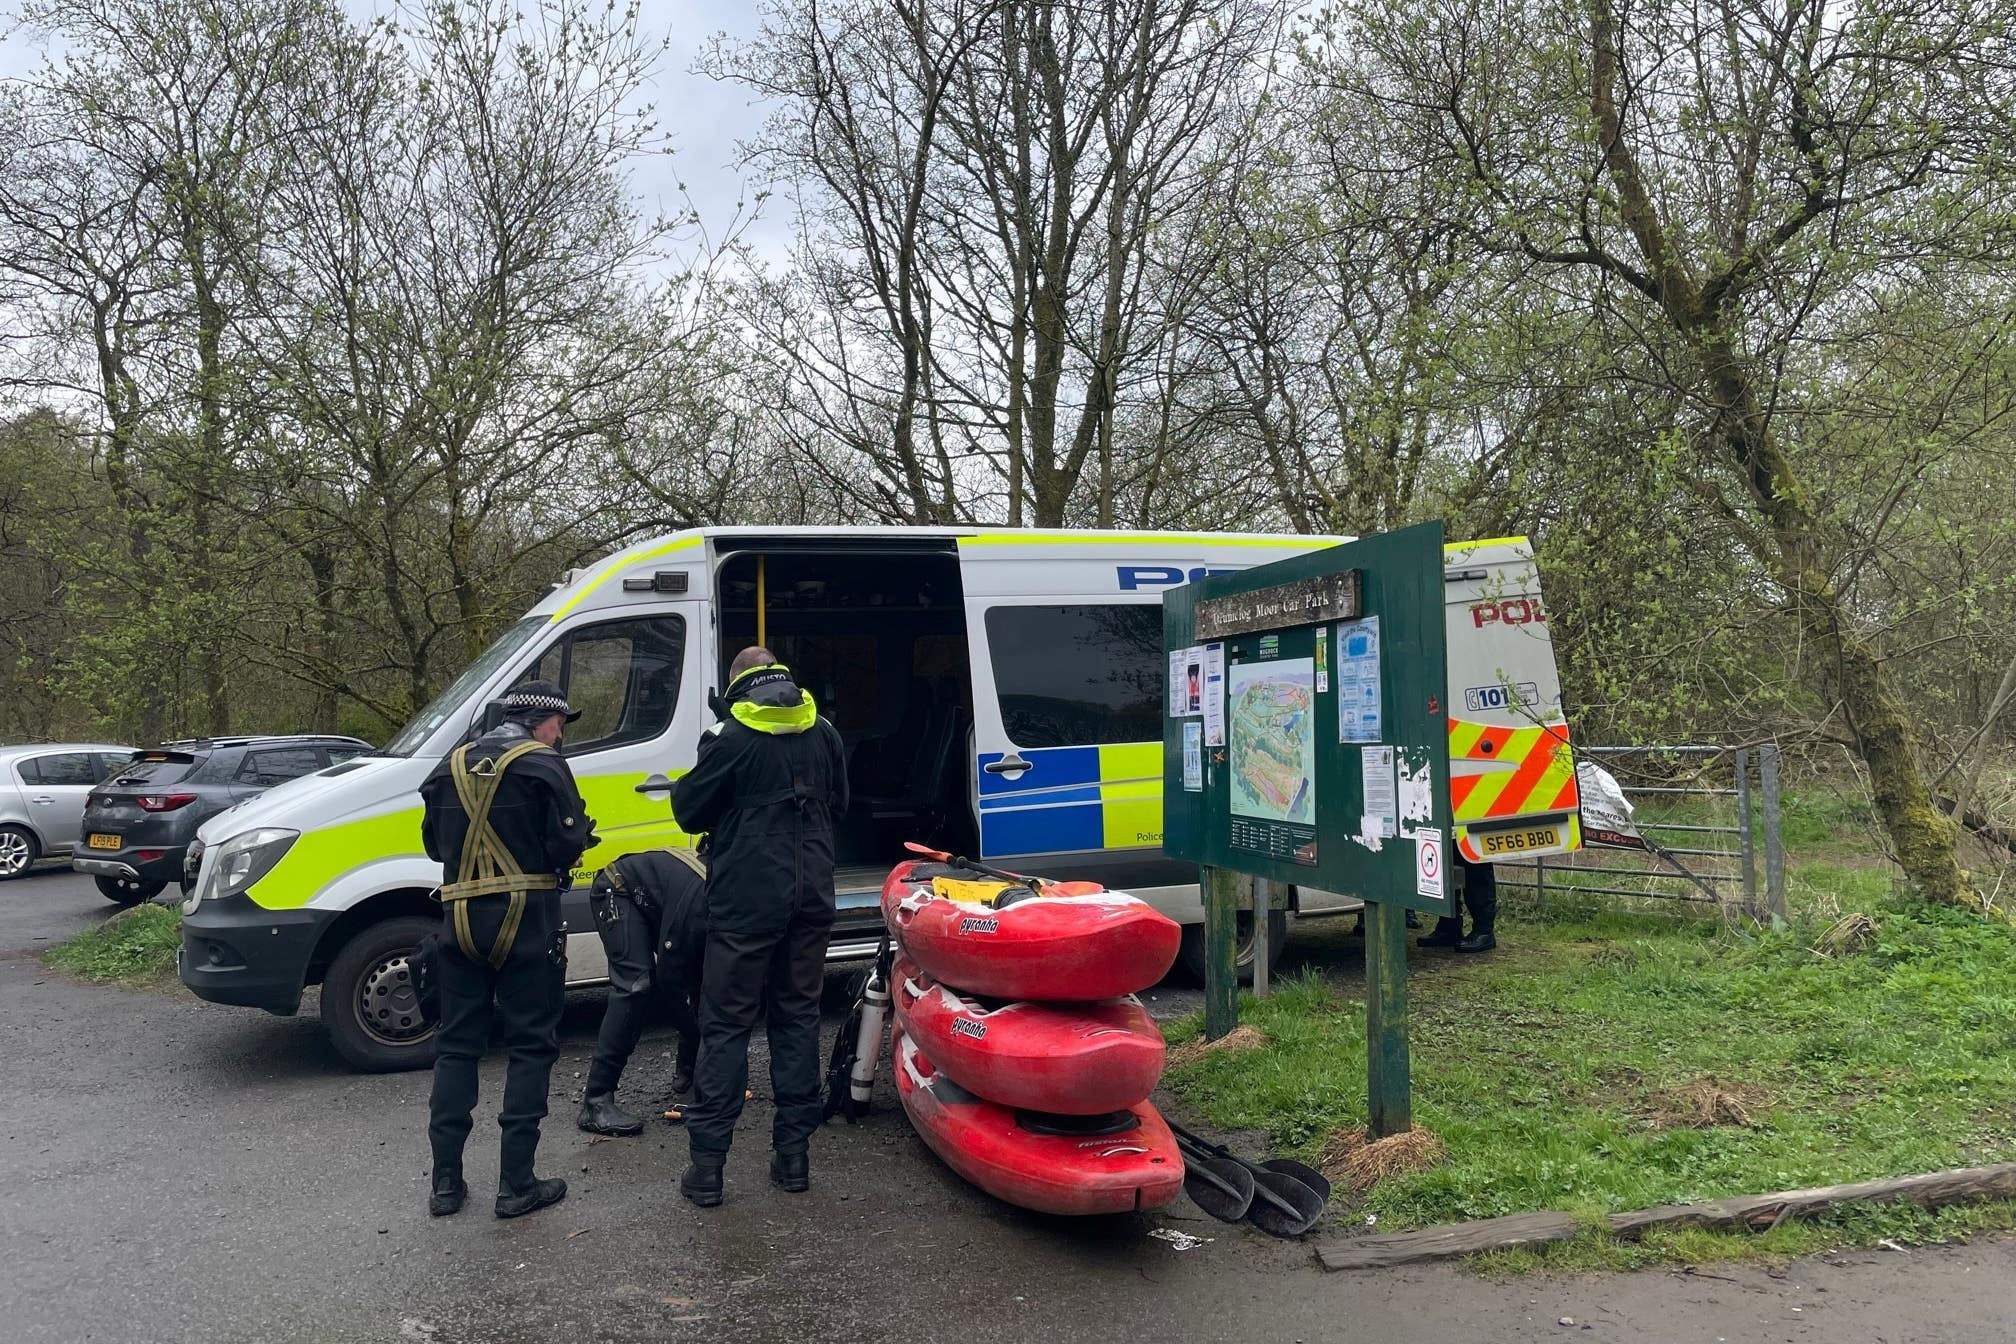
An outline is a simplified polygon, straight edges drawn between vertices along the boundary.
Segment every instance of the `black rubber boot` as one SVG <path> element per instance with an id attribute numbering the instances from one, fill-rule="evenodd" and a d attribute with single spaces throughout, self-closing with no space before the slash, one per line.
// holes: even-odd
<path id="1" fill-rule="evenodd" d="M 1435 927 L 1429 934 L 1417 939 L 1417 946 L 1425 948 L 1457 948 L 1463 941 L 1461 918 L 1447 917 L 1439 917 Z"/>
<path id="2" fill-rule="evenodd" d="M 428 1207 L 430 1215 L 435 1217 L 450 1216 L 459 1212 L 463 1206 L 467 1195 L 467 1187 L 461 1172 L 438 1170 L 434 1173 Z"/>
<path id="3" fill-rule="evenodd" d="M 612 1136 L 634 1136 L 642 1133 L 644 1126 L 643 1120 L 623 1110 L 617 1103 L 613 1093 L 585 1096 L 577 1118 L 577 1127 L 587 1133 Z"/>
<path id="4" fill-rule="evenodd" d="M 770 1180 L 787 1192 L 800 1193 L 809 1190 L 809 1154 L 803 1153 L 774 1153 L 770 1168 Z"/>
<path id="5" fill-rule="evenodd" d="M 1494 949 L 1496 945 L 1494 932 L 1488 927 L 1474 930 L 1455 945 L 1455 950 L 1459 953 L 1481 953 Z"/>
<path id="6" fill-rule="evenodd" d="M 528 1185 L 516 1190 L 500 1182 L 494 1211 L 498 1218 L 514 1218 L 523 1216 L 563 1200 L 567 1192 L 566 1181 L 557 1178 L 543 1179 L 534 1178 Z"/>
<path id="7" fill-rule="evenodd" d="M 705 1208 L 716 1207 L 723 1202 L 724 1195 L 723 1166 L 694 1163 L 687 1168 L 680 1180 L 679 1187 L 682 1195 L 698 1206 Z"/>
<path id="8" fill-rule="evenodd" d="M 685 1098 L 691 1095 L 694 1085 L 694 1078 L 690 1069 L 683 1069 L 675 1073 L 671 1083 L 669 1096 L 674 1099 Z"/>

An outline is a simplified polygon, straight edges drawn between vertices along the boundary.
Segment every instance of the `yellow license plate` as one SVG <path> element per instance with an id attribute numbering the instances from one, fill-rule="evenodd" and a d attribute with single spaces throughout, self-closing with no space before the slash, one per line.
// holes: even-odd
<path id="1" fill-rule="evenodd" d="M 1559 827 L 1549 826 L 1479 835 L 1477 839 L 1480 852 L 1487 857 L 1518 854 L 1531 851 L 1557 847 L 1561 844 Z"/>
<path id="2" fill-rule="evenodd" d="M 88 847 L 96 849 L 107 849 L 116 850 L 122 847 L 122 840 L 118 835 L 100 834 L 94 833 L 88 837 Z"/>

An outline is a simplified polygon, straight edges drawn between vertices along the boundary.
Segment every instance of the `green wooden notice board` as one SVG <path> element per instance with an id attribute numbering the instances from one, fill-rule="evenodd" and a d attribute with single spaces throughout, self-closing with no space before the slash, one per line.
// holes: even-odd
<path id="1" fill-rule="evenodd" d="M 1164 627 L 1172 683 L 1165 714 L 1165 853 L 1191 862 L 1440 915 L 1453 911 L 1451 863 L 1442 528 L 1433 522 L 1173 588 L 1164 598 Z"/>
<path id="2" fill-rule="evenodd" d="M 1375 1139 L 1411 1128 L 1404 908 L 1453 914 L 1450 826 L 1443 534 L 1439 524 L 1426 524 L 1178 587 L 1164 596 L 1165 652 L 1170 665 L 1165 720 L 1165 853 L 1201 865 L 1207 930 L 1205 1033 L 1216 1039 L 1237 1023 L 1233 872 L 1355 896 L 1365 901 L 1369 1126 Z"/>

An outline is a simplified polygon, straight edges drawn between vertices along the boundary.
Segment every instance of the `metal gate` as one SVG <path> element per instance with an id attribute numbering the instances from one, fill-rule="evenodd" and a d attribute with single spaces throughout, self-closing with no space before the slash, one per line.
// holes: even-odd
<path id="1" fill-rule="evenodd" d="M 1786 875 L 1780 816 L 1782 758 L 1776 745 L 1749 748 L 1708 745 L 1577 746 L 1576 751 L 1610 771 L 1636 809 L 1634 821 L 1652 848 L 1645 851 L 1591 846 L 1564 856 L 1498 864 L 1500 886 L 1529 889 L 1543 906 L 1552 895 L 1597 895 L 1709 905 L 1742 912 L 1761 923 L 1786 918 Z"/>

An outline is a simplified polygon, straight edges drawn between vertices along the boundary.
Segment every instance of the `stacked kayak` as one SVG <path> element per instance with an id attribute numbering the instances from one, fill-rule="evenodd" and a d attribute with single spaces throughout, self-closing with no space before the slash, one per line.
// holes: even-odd
<path id="1" fill-rule="evenodd" d="M 1131 996 L 1084 1003 L 993 1002 L 968 998 L 928 976 L 905 956 L 896 961 L 890 986 L 899 1022 L 918 1042 L 928 1042 L 933 1058 L 946 1073 L 976 1093 L 1010 1107 L 1054 1114 L 1095 1116 L 1121 1110 L 1150 1095 L 1164 1065 L 1164 1039 L 1141 1003 Z"/>
<path id="2" fill-rule="evenodd" d="M 891 974 L 896 1086 L 905 1111 L 927 1144 L 960 1176 L 1006 1202 L 1054 1214 L 1093 1214 L 1153 1208 L 1171 1202 L 1182 1188 L 1184 1167 L 1174 1138 L 1148 1099 L 1163 1069 L 1162 1034 L 1133 993 L 1159 981 L 1174 961 L 1181 929 L 1135 897 L 1084 883 L 1010 883 L 939 863 L 906 863 L 892 873 L 883 890 L 882 911 L 900 949 Z"/>
<path id="3" fill-rule="evenodd" d="M 903 1107 L 926 1144 L 959 1176 L 1003 1201 L 1042 1212 L 1067 1215 L 1123 1213 L 1160 1207 L 1173 1201 L 1183 1188 L 1184 1167 L 1180 1149 L 1156 1109 L 1144 1100 L 1126 1112 L 1125 1121 L 1100 1134 L 1085 1127 L 1057 1129 L 1030 1122 L 1030 1116 L 976 1096 L 937 1070 L 900 1026 L 892 1038 L 896 1085 Z"/>
<path id="4" fill-rule="evenodd" d="M 1136 897 L 1083 883 L 1052 884 L 1040 896 L 1028 887 L 949 876 L 944 865 L 909 863 L 899 866 L 884 885 L 881 902 L 885 922 L 919 967 L 939 980 L 974 994 L 1011 1000 L 1088 1001 L 1135 993 L 1157 983 L 1172 966 L 1181 940 L 1181 927 Z"/>

